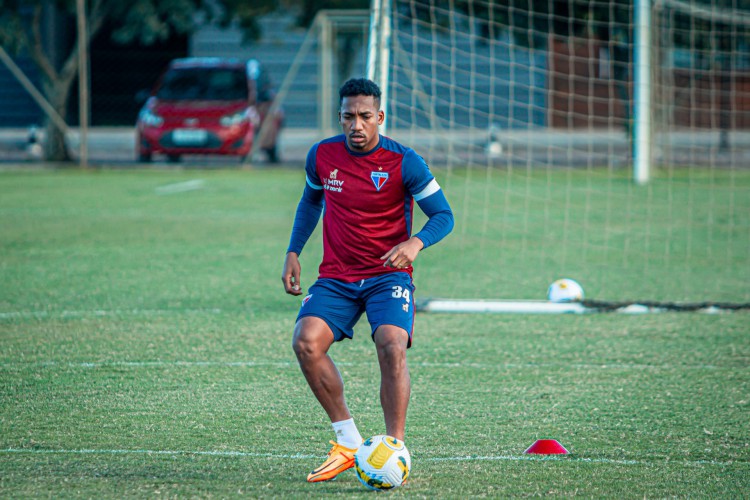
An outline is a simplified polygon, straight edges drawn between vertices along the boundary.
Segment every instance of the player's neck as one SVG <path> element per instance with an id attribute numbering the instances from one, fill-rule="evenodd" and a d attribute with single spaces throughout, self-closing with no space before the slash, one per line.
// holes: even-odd
<path id="1" fill-rule="evenodd" d="M 372 153 L 381 147 L 382 140 L 382 136 L 378 132 L 377 140 L 371 148 L 367 149 L 352 149 L 346 140 L 344 141 L 348 152 L 353 155 L 358 156 L 364 156 L 368 155 Z"/>

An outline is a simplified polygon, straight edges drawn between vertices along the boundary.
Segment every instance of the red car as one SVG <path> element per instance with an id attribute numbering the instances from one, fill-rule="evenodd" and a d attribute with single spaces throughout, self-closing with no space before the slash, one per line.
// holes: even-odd
<path id="1" fill-rule="evenodd" d="M 245 61 L 221 58 L 185 58 L 172 61 L 148 97 L 139 114 L 137 122 L 137 148 L 139 161 L 150 162 L 154 154 L 165 154 L 170 161 L 178 161 L 184 154 L 218 155 L 234 155 L 243 159 L 254 149 L 253 141 L 261 140 L 256 146 L 265 152 L 270 162 L 278 162 L 277 139 L 283 120 L 283 112 L 277 110 L 272 117 L 268 115 L 274 95 L 267 73 L 256 59 Z M 265 122 L 267 126 L 261 137 L 257 136 Z"/>

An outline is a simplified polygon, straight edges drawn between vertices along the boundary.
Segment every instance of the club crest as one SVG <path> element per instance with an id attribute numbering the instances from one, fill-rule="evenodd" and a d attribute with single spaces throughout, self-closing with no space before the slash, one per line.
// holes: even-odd
<path id="1" fill-rule="evenodd" d="M 387 172 L 377 172 L 373 171 L 371 174 L 371 178 L 377 190 L 379 192 L 388 179 L 389 175 Z"/>

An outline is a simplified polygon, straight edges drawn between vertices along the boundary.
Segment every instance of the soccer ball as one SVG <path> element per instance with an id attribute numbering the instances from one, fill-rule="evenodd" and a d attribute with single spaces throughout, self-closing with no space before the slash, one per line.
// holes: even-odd
<path id="1" fill-rule="evenodd" d="M 410 455 L 403 441 L 387 435 L 379 435 L 367 438 L 355 453 L 355 469 L 357 477 L 364 486 L 372 490 L 389 490 L 400 486 L 405 483 L 409 475 L 411 464 Z"/>
<path id="2" fill-rule="evenodd" d="M 549 286 L 547 296 L 549 301 L 554 302 L 575 302 L 583 300 L 584 296 L 583 288 L 575 280 L 564 278 L 555 281 Z"/>

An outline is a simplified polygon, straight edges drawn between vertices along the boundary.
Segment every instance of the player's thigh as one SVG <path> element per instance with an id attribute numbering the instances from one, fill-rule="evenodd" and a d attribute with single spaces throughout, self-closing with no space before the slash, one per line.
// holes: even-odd
<path id="1" fill-rule="evenodd" d="M 407 345 L 411 344 L 415 313 L 413 299 L 414 285 L 408 273 L 398 272 L 380 276 L 368 285 L 368 292 L 365 304 L 367 316 L 370 323 L 373 340 L 378 340 L 373 336 L 382 326 L 395 326 L 404 331 L 408 337 Z"/>
<path id="2" fill-rule="evenodd" d="M 310 287 L 308 295 L 304 298 L 297 319 L 298 324 L 303 318 L 314 317 L 323 320 L 333 334 L 334 342 L 353 337 L 353 328 L 363 312 L 362 304 L 356 298 L 355 285 L 331 279 L 320 279 Z"/>

